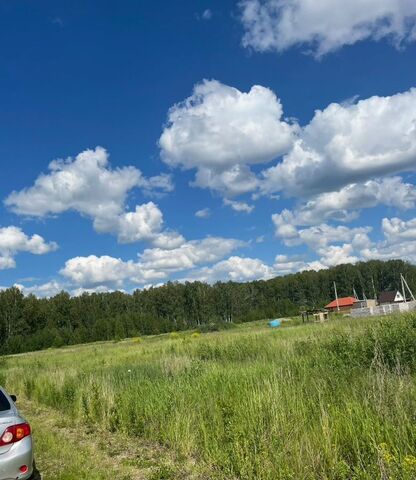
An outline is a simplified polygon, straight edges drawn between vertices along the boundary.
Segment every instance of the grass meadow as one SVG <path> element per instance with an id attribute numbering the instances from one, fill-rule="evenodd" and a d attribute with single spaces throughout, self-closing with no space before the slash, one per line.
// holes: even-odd
<path id="1" fill-rule="evenodd" d="M 264 322 L 241 325 L 231 330 L 203 334 L 188 332 L 124 340 L 116 343 L 99 343 L 20 355 L 3 359 L 0 368 L 0 382 L 30 404 L 62 416 L 82 430 L 106 432 L 103 438 L 121 435 L 132 445 L 145 442 L 172 454 L 187 465 L 187 475 L 174 468 L 154 468 L 146 479 L 199 478 L 275 480 L 282 479 L 397 479 L 410 480 L 416 478 L 416 315 L 366 319 L 336 319 L 323 324 L 297 325 L 288 321 L 282 328 L 269 329 Z M 38 442 L 38 448 L 54 450 L 62 439 Z M 84 449 L 71 448 L 71 457 L 84 456 Z M 42 436 L 40 423 L 35 431 Z M 163 463 L 164 453 L 159 453 L 159 460 Z M 39 454 L 47 458 L 47 451 Z"/>

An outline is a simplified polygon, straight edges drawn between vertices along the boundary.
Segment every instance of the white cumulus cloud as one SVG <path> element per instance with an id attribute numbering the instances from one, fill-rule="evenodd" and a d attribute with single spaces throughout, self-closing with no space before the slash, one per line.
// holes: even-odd
<path id="1" fill-rule="evenodd" d="M 224 200 L 224 204 L 231 207 L 234 211 L 239 212 L 250 213 L 255 209 L 254 205 L 249 205 L 248 203 L 234 200 L 230 200 L 226 198 Z"/>
<path id="2" fill-rule="evenodd" d="M 317 111 L 309 124 L 303 128 L 291 151 L 285 156 L 281 162 L 263 172 L 263 191 L 269 193 L 283 191 L 290 196 L 306 196 L 336 190 L 352 183 L 358 183 L 397 172 L 416 171 L 416 88 L 406 92 L 386 97 L 376 96 L 360 101 L 356 104 L 332 104 L 322 111 Z"/>
<path id="3" fill-rule="evenodd" d="M 412 0 L 349 0 L 345 3 L 338 0 L 242 0 L 240 4 L 242 11 L 242 20 L 245 30 L 243 45 L 262 52 L 273 50 L 280 52 L 294 46 L 305 46 L 319 56 L 366 39 L 377 40 L 388 37 L 396 46 L 416 40 L 416 3 Z"/>
<path id="4" fill-rule="evenodd" d="M 238 248 L 244 246 L 244 242 L 234 239 L 230 239 L 218 237 L 208 237 L 201 240 L 191 240 L 174 249 L 170 250 L 159 248 L 145 249 L 143 253 L 139 255 L 140 263 L 146 268 L 151 268 L 168 272 L 180 271 L 193 268 L 197 265 L 211 263 L 219 260 L 233 251 Z"/>
<path id="5" fill-rule="evenodd" d="M 400 258 L 416 264 L 416 218 L 411 219 L 406 221 L 396 217 L 391 218 L 383 218 L 381 229 L 385 239 L 362 250 L 362 256 L 365 260 L 377 258 L 380 259 L 389 259 Z"/>
<path id="6" fill-rule="evenodd" d="M 75 257 L 67 260 L 60 273 L 79 289 L 90 289 L 99 287 L 114 288 L 121 288 L 127 283 L 141 285 L 152 284 L 156 282 L 167 280 L 171 273 L 192 269 L 198 266 L 215 262 L 228 255 L 234 250 L 245 245 L 241 241 L 233 239 L 217 237 L 208 237 L 201 240 L 194 240 L 182 243 L 178 246 L 168 245 L 169 248 L 159 248 L 145 249 L 138 257 L 138 261 L 126 260 L 105 255 L 101 256 L 92 255 L 85 257 Z"/>
<path id="7" fill-rule="evenodd" d="M 272 278 L 275 274 L 274 269 L 259 259 L 255 258 L 249 258 L 236 256 L 232 256 L 209 267 L 204 267 L 192 273 L 190 280 L 194 279 L 211 283 L 218 281 L 230 281 L 240 282 L 263 279 L 264 280 Z"/>
<path id="8" fill-rule="evenodd" d="M 168 115 L 168 121 L 159 140 L 162 159 L 171 166 L 197 170 L 195 185 L 219 191 L 226 195 L 234 195 L 253 190 L 257 185 L 257 180 L 250 170 L 249 165 L 269 162 L 288 150 L 292 143 L 297 126 L 289 123 L 283 117 L 283 110 L 280 101 L 270 89 L 256 85 L 251 88 L 249 92 L 243 92 L 214 80 L 206 80 L 195 86 L 192 96 L 171 108 Z"/>
<path id="9" fill-rule="evenodd" d="M 162 214 L 158 207 L 152 202 L 137 206 L 133 212 L 125 212 L 127 196 L 130 190 L 137 187 L 147 194 L 157 191 L 162 192 L 170 192 L 173 188 L 170 175 L 164 174 L 146 179 L 139 170 L 133 166 L 114 169 L 109 165 L 109 156 L 105 149 L 98 147 L 93 150 L 86 150 L 75 157 L 64 160 L 54 160 L 49 164 L 49 174 L 41 174 L 35 181 L 34 185 L 19 191 L 12 192 L 4 202 L 16 214 L 40 217 L 48 215 L 59 214 L 69 210 L 76 211 L 92 219 L 96 231 L 116 234 L 121 242 L 127 243 L 142 240 L 152 240 L 160 233 L 163 221 Z"/>
<path id="10" fill-rule="evenodd" d="M 135 283 L 144 283 L 159 279 L 163 279 L 167 276 L 162 272 L 153 270 L 152 268 L 145 269 L 138 263 L 131 260 L 127 261 L 106 255 L 98 257 L 94 255 L 86 257 L 75 257 L 67 261 L 59 273 L 70 280 L 76 285 L 86 288 L 101 286 L 110 286 L 122 287 L 126 279 Z"/>
<path id="11" fill-rule="evenodd" d="M 56 242 L 46 242 L 42 236 L 36 234 L 29 236 L 23 232 L 21 228 L 14 226 L 10 226 L 6 227 L 0 227 L 0 269 L 15 268 L 15 256 L 20 252 L 28 252 L 37 255 L 42 255 L 58 249 Z"/>
<path id="12" fill-rule="evenodd" d="M 66 286 L 55 280 L 41 284 L 36 284 L 31 286 L 27 286 L 20 284 L 15 284 L 14 286 L 20 289 L 24 295 L 34 295 L 41 298 L 49 298 L 55 296 L 63 290 L 65 290 L 65 287 Z"/>
<path id="13" fill-rule="evenodd" d="M 275 261 L 273 267 L 277 275 L 285 275 L 301 271 L 308 270 L 319 270 L 327 267 L 319 262 L 320 261 L 307 262 L 302 258 L 298 256 L 291 256 L 280 254 L 275 257 Z"/>
<path id="14" fill-rule="evenodd" d="M 282 211 L 280 215 L 281 220 L 280 224 L 290 229 L 290 225 L 295 226 L 315 225 L 331 219 L 336 221 L 347 222 L 357 218 L 361 209 L 374 207 L 378 205 L 383 205 L 405 210 L 416 207 L 416 189 L 413 184 L 403 182 L 402 177 L 387 177 L 380 180 L 371 180 L 361 183 L 352 183 L 336 191 L 318 194 L 309 199 L 292 211 L 286 210 Z M 274 218 L 279 219 L 279 214 Z"/>

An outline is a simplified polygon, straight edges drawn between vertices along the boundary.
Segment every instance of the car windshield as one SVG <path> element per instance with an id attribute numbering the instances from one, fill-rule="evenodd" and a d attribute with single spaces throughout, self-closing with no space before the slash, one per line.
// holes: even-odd
<path id="1" fill-rule="evenodd" d="M 1 390 L 0 391 L 0 412 L 3 411 L 9 410 L 11 407 L 10 403 Z"/>

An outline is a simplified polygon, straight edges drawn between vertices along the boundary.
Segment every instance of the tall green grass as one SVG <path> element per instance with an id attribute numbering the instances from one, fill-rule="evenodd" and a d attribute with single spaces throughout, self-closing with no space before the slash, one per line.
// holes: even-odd
<path id="1" fill-rule="evenodd" d="M 97 344 L 12 357 L 0 369 L 0 375 L 6 375 L 8 388 L 38 402 L 65 412 L 75 420 L 93 426 L 98 423 L 111 431 L 119 430 L 167 445 L 181 454 L 191 455 L 211 466 L 225 478 L 270 480 L 283 479 L 416 479 L 416 315 L 377 319 L 338 320 L 324 324 L 315 324 L 272 330 L 260 326 L 236 328 L 230 331 L 198 335 L 186 334 L 145 338 L 140 341 Z"/>

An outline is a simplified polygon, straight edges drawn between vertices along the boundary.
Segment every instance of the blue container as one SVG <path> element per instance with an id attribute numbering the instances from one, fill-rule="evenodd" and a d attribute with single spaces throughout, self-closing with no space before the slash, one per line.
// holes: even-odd
<path id="1" fill-rule="evenodd" d="M 280 326 L 281 324 L 281 320 L 277 319 L 275 319 L 270 321 L 269 322 L 269 326 L 272 328 L 276 328 Z"/>

